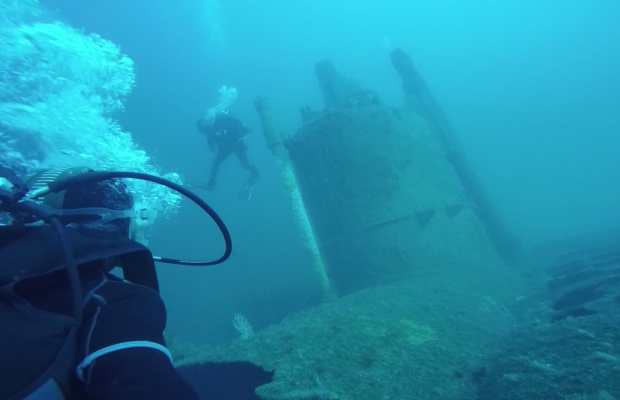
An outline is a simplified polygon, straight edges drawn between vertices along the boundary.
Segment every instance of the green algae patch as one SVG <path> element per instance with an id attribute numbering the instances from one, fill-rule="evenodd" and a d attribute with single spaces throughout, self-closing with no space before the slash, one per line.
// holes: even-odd
<path id="1" fill-rule="evenodd" d="M 386 398 L 404 400 L 451 399 L 475 388 L 467 376 L 478 368 L 481 356 L 491 349 L 489 332 L 480 329 L 480 307 L 483 297 L 446 289 L 445 282 L 405 282 L 361 291 L 305 311 L 256 333 L 247 340 L 237 340 L 229 346 L 221 348 L 177 348 L 174 355 L 178 365 L 205 362 L 224 362 L 241 361 L 250 362 L 274 373 L 273 381 L 258 388 L 255 392 L 264 400 L 336 400 L 340 399 L 373 400 Z"/>

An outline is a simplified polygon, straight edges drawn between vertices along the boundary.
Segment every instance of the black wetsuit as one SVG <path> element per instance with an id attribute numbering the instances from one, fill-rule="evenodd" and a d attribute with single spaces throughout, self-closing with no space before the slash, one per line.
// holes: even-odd
<path id="1" fill-rule="evenodd" d="M 162 300 L 156 291 L 144 286 L 124 282 L 111 274 L 103 272 L 94 264 L 79 266 L 83 290 L 87 302 L 84 306 L 83 322 L 78 332 L 78 353 L 76 359 L 76 367 L 87 357 L 98 350 L 117 344 L 131 342 L 149 342 L 165 346 L 163 335 L 166 322 L 166 311 Z M 181 399 L 199 399 L 198 395 L 180 376 L 173 366 L 167 354 L 155 348 L 141 347 L 132 347 L 117 350 L 96 358 L 83 372 L 82 381 L 74 374 L 72 385 L 75 395 L 69 399 L 125 400 L 144 399 L 164 400 Z M 71 315 L 71 292 L 66 271 L 60 270 L 46 274 L 25 279 L 16 284 L 15 292 L 37 309 L 67 316 Z M 33 368 L 37 361 L 37 355 L 33 349 L 33 354 L 23 361 Z M 20 361 L 12 359 L 12 364 Z M 31 344 L 36 350 L 36 344 Z"/>
<path id="2" fill-rule="evenodd" d="M 247 153 L 247 147 L 243 141 L 245 137 L 251 130 L 247 127 L 238 119 L 224 113 L 219 113 L 216 116 L 212 126 L 208 129 L 201 129 L 199 126 L 199 130 L 206 135 L 208 144 L 210 149 L 217 152 L 212 164 L 209 181 L 206 188 L 213 189 L 217 181 L 220 165 L 233 153 L 235 154 L 243 168 L 247 170 L 251 173 L 251 179 L 257 179 L 259 174 L 258 170 L 253 166 L 249 164 Z"/>
<path id="3" fill-rule="evenodd" d="M 158 400 L 199 399 L 198 395 L 173 367 L 163 336 L 166 323 L 166 309 L 159 295 L 155 267 L 150 250 L 112 230 L 80 228 L 62 228 L 63 236 L 73 255 L 81 281 L 82 309 L 81 320 L 74 320 L 74 300 L 57 232 L 47 226 L 21 227 L 17 226 L 0 226 L 0 398 L 73 399 L 121 400 L 148 399 Z M 125 278 L 137 283 L 122 280 L 108 272 L 115 265 L 122 265 Z M 0 176 L 17 178 L 6 168 L 0 168 Z M 72 196 L 65 194 L 64 203 Z"/>

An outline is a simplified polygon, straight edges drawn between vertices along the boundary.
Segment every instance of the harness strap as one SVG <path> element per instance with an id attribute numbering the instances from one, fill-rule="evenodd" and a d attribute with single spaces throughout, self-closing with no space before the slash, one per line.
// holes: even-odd
<path id="1" fill-rule="evenodd" d="M 169 350 L 164 346 L 155 342 L 145 341 L 132 341 L 120 343 L 103 348 L 89 355 L 80 363 L 76 369 L 77 377 L 83 382 L 85 382 L 84 374 L 84 370 L 90 366 L 96 359 L 104 355 L 120 350 L 132 348 L 150 348 L 158 350 L 165 354 L 170 360 L 172 363 L 172 356 Z"/>

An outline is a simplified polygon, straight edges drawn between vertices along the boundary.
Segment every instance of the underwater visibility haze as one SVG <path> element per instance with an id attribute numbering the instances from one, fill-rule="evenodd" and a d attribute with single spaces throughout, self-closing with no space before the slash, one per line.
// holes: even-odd
<path id="1" fill-rule="evenodd" d="M 0 0 L 0 165 L 25 179 L 42 169 L 85 166 L 98 170 L 136 171 L 160 176 L 191 189 L 219 213 L 231 232 L 234 252 L 225 264 L 209 267 L 157 265 L 161 291 L 169 315 L 165 334 L 179 372 L 206 398 L 231 399 L 620 399 L 620 23 L 620 3 L 613 1 L 569 2 L 410 1 L 156 0 Z M 145 182 L 127 180 L 137 208 L 156 211 L 157 217 L 142 223 L 138 239 L 158 255 L 190 259 L 214 259 L 224 248 L 217 227 L 193 204 L 165 188 Z M 240 134 L 226 146 L 234 125 Z"/>

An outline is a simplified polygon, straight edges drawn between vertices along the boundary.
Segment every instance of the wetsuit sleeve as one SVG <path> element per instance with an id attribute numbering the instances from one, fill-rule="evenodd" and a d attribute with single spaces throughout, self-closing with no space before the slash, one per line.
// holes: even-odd
<path id="1" fill-rule="evenodd" d="M 208 146 L 211 151 L 215 151 L 217 147 L 214 135 L 211 133 L 207 133 L 206 136 Z"/>
<path id="2" fill-rule="evenodd" d="M 200 398 L 186 381 L 185 382 L 174 368 L 164 347 L 163 331 L 166 323 L 166 311 L 162 300 L 156 292 L 145 287 L 116 281 L 108 281 L 98 289 L 89 303 L 96 303 L 88 312 L 88 316 L 79 343 L 82 360 L 86 360 L 102 349 L 108 349 L 120 344 L 135 343 L 134 347 L 122 348 L 97 357 L 84 368 L 82 377 L 87 399 L 106 400 L 144 399 L 161 400 L 184 399 L 191 400 Z M 150 347 L 139 344 L 151 344 Z"/>
<path id="3" fill-rule="evenodd" d="M 211 131 L 214 136 L 217 132 L 222 133 L 222 131 L 226 130 L 228 125 L 228 117 L 226 116 L 217 115 L 214 120 Z"/>
<path id="4" fill-rule="evenodd" d="M 198 131 L 204 134 L 207 140 L 208 146 L 211 151 L 215 151 L 216 149 L 215 132 L 216 132 L 215 127 L 216 129 L 215 125 L 217 121 L 218 120 L 214 121 L 214 125 L 209 127 L 208 128 L 200 124 L 200 120 L 197 124 L 197 127 Z"/>

